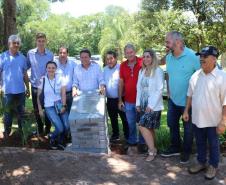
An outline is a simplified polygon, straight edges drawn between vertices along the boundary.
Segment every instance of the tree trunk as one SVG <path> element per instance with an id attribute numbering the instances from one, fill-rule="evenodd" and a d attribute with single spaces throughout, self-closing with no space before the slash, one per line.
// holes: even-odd
<path id="1" fill-rule="evenodd" d="M 16 34 L 17 31 L 16 26 L 16 0 L 4 0 L 3 2 L 3 6 L 4 28 L 4 36 L 3 43 L 5 48 L 7 48 L 7 43 L 8 37 L 12 34 Z"/>
<path id="2" fill-rule="evenodd" d="M 3 44 L 4 32 L 4 28 L 3 30 L 4 26 L 3 21 L 3 17 L 1 11 L 0 12 L 0 53 L 3 49 Z"/>

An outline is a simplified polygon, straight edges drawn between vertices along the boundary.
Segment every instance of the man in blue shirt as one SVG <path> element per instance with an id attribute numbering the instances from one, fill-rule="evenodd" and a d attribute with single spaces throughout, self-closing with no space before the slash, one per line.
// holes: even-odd
<path id="1" fill-rule="evenodd" d="M 68 60 L 68 48 L 67 48 L 63 46 L 59 48 L 59 59 L 55 61 L 57 65 L 57 73 L 62 75 L 62 76 L 64 79 L 65 84 L 67 85 L 66 90 L 66 101 L 68 112 L 70 112 L 71 107 L 73 98 L 72 95 L 72 91 L 73 77 L 74 69 L 76 65 L 76 64 L 74 61 Z"/>
<path id="2" fill-rule="evenodd" d="M 38 87 L 40 83 L 40 79 L 46 74 L 46 63 L 49 61 L 53 61 L 53 53 L 49 51 L 49 50 L 45 48 L 46 44 L 46 35 L 43 33 L 37 33 L 36 38 L 36 48 L 29 50 L 27 55 L 28 61 L 28 68 L 31 68 L 31 75 L 30 79 L 32 92 L 32 100 L 34 111 L 35 116 L 38 128 L 38 132 L 39 134 L 43 134 L 43 123 L 41 118 L 39 114 L 37 102 L 37 87 Z M 45 118 L 45 126 L 46 124 L 45 130 L 45 134 L 46 134 L 50 133 L 51 123 L 46 115 Z"/>
<path id="3" fill-rule="evenodd" d="M 106 87 L 107 105 L 108 114 L 110 118 L 111 122 L 112 130 L 112 135 L 110 141 L 113 142 L 119 140 L 119 133 L 118 118 L 118 114 L 119 114 L 122 121 L 123 127 L 124 136 L 127 141 L 129 132 L 128 123 L 126 117 L 125 112 L 122 111 L 118 109 L 118 101 L 119 79 L 120 81 L 119 72 L 120 66 L 117 62 L 117 56 L 115 52 L 113 51 L 108 51 L 106 55 L 106 65 L 104 68 L 104 78 Z"/>
<path id="4" fill-rule="evenodd" d="M 77 65 L 74 71 L 73 82 L 73 89 L 72 94 L 73 96 L 77 96 L 78 94 L 78 90 L 84 91 L 97 90 L 99 89 L 102 94 L 105 92 L 105 86 L 103 76 L 103 74 L 100 67 L 97 63 L 91 61 L 91 53 L 88 49 L 84 49 L 80 51 L 81 64 Z"/>
<path id="5" fill-rule="evenodd" d="M 171 31 L 166 36 L 166 48 L 170 51 L 166 58 L 166 68 L 168 76 L 167 82 L 168 88 L 168 94 L 169 98 L 168 102 L 167 123 L 170 129 L 170 138 L 171 144 L 169 148 L 161 154 L 163 157 L 167 157 L 171 156 L 180 155 L 181 142 L 180 135 L 180 130 L 179 121 L 183 114 L 185 108 L 186 102 L 186 97 L 190 78 L 194 72 L 200 68 L 199 58 L 196 56 L 194 51 L 186 47 L 184 43 L 183 37 L 181 33 L 176 31 Z M 187 122 L 183 121 L 184 131 L 183 144 L 181 156 L 181 163 L 185 163 L 189 162 L 189 157 L 191 152 L 193 140 L 193 134 L 191 120 L 190 118 Z"/>
<path id="6" fill-rule="evenodd" d="M 18 114 L 18 125 L 21 130 L 24 112 L 25 102 L 25 94 L 28 98 L 30 96 L 29 85 L 29 81 L 27 73 L 27 62 L 26 57 L 19 52 L 19 48 L 21 44 L 21 39 L 16 35 L 11 35 L 8 39 L 8 44 L 9 50 L 8 50 L 1 54 L 0 61 L 0 70 L 2 81 L 1 91 L 3 94 L 3 98 L 4 116 L 3 120 L 4 124 L 4 137 L 6 138 L 10 135 L 13 117 L 13 111 L 15 107 Z M 25 84 L 26 86 L 26 92 L 25 89 Z"/>

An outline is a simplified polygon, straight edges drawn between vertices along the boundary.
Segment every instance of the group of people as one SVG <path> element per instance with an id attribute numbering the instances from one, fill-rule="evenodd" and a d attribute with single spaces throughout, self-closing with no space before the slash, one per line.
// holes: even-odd
<path id="1" fill-rule="evenodd" d="M 161 112 L 164 108 L 162 94 L 165 78 L 167 82 L 168 101 L 167 122 L 170 132 L 170 147 L 165 151 L 161 152 L 161 156 L 166 157 L 181 155 L 181 163 L 188 163 L 192 151 L 193 135 L 195 136 L 197 151 L 197 164 L 189 168 L 189 173 L 197 173 L 202 170 L 206 169 L 205 178 L 214 179 L 218 167 L 220 152 L 218 134 L 224 133 L 226 129 L 226 84 L 226 73 L 217 68 L 217 59 L 219 55 L 217 48 L 210 46 L 205 47 L 198 53 L 185 46 L 182 34 L 176 31 L 167 33 L 165 42 L 166 48 L 166 56 L 159 61 L 154 50 L 150 49 L 144 50 L 142 57 L 137 57 L 134 45 L 128 44 L 123 48 L 126 60 L 120 64 L 117 63 L 117 53 L 113 51 L 107 51 L 105 58 L 105 66 L 102 71 L 100 66 L 96 63 L 91 61 L 91 53 L 87 48 L 80 51 L 81 64 L 68 60 L 68 49 L 62 45 L 59 49 L 59 60 L 54 60 L 53 55 L 46 47 L 46 36 L 43 32 L 36 35 L 36 48 L 29 50 L 26 57 L 19 52 L 21 41 L 17 35 L 11 35 L 8 40 L 9 50 L 1 54 L 0 61 L 0 69 L 2 80 L 1 92 L 3 90 L 4 118 L 4 137 L 6 138 L 10 135 L 12 123 L 12 112 L 16 107 L 18 115 L 18 126 L 22 128 L 25 103 L 25 96 L 30 97 L 29 80 L 31 84 L 31 93 L 38 134 L 49 134 L 51 147 L 63 147 L 70 134 L 68 119 L 72 103 L 73 97 L 78 95 L 78 91 L 86 91 L 99 89 L 100 93 L 106 94 L 108 114 L 110 118 L 112 128 L 111 143 L 120 139 L 118 120 L 118 114 L 122 121 L 124 137 L 128 146 L 127 154 L 132 154 L 138 151 L 142 153 L 148 148 L 146 161 L 153 161 L 157 153 L 157 147 L 155 141 L 155 129 L 160 128 L 161 118 Z M 183 143 L 180 134 L 180 123 L 181 117 L 183 122 Z M 166 76 L 165 74 L 158 64 L 166 64 Z M 51 123 L 55 127 L 54 132 L 50 133 Z M 209 152 L 209 165 L 207 165 L 207 148 Z M 26 71 L 31 68 L 30 80 Z M 137 130 L 137 125 L 139 129 L 139 137 Z"/>

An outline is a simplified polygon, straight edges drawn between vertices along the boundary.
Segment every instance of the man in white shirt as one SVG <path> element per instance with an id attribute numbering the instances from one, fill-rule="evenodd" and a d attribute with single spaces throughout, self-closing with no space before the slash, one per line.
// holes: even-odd
<path id="1" fill-rule="evenodd" d="M 127 141 L 129 132 L 128 123 L 126 117 L 125 112 L 118 109 L 118 104 L 119 98 L 118 100 L 119 81 L 120 79 L 119 74 L 120 66 L 117 62 L 117 56 L 116 52 L 112 51 L 108 51 L 106 55 L 106 65 L 103 72 L 104 74 L 104 78 L 106 87 L 107 105 L 108 114 L 110 118 L 111 122 L 112 130 L 112 135 L 110 141 L 113 142 L 119 140 L 119 134 L 118 115 L 118 113 L 122 121 L 124 136 Z"/>
<path id="2" fill-rule="evenodd" d="M 216 48 L 212 46 L 209 46 L 202 49 L 200 53 L 196 53 L 200 56 L 200 60 L 202 69 L 199 70 L 193 74 L 190 80 L 187 95 L 187 101 L 185 110 L 183 116 L 183 118 L 185 121 L 189 119 L 189 110 L 192 106 L 192 122 L 194 127 L 195 139 L 196 137 L 197 153 L 198 153 L 197 158 L 198 163 L 188 169 L 190 173 L 194 174 L 206 169 L 207 155 L 207 148 L 209 151 L 209 165 L 205 174 L 205 179 L 212 179 L 215 177 L 218 166 L 220 150 L 219 149 L 219 141 L 218 134 L 224 133 L 226 129 L 226 73 L 218 68 L 216 64 L 219 54 Z M 210 146 L 207 147 L 207 141 Z"/>
<path id="3" fill-rule="evenodd" d="M 76 64 L 75 62 L 68 59 L 68 48 L 64 47 L 66 46 L 61 46 L 59 49 L 59 59 L 55 61 L 57 65 L 57 73 L 62 75 L 66 84 L 66 99 L 67 109 L 70 114 L 70 111 L 73 99 L 72 96 L 72 88 L 73 78 L 74 70 L 76 66 Z"/>

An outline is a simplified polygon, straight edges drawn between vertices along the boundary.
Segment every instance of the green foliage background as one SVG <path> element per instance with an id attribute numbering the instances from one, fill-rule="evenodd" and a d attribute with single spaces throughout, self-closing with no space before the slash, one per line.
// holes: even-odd
<path id="1" fill-rule="evenodd" d="M 73 17 L 68 14 L 60 15 L 55 15 L 50 12 L 50 3 L 55 1 L 41 0 L 17 0 L 17 24 L 18 32 L 22 38 L 23 43 L 22 52 L 26 54 L 29 49 L 35 46 L 34 40 L 36 32 L 46 32 L 48 39 L 48 47 L 55 53 L 57 53 L 58 47 L 62 45 L 68 46 L 71 56 L 77 55 L 82 48 L 89 48 L 93 54 L 103 54 L 109 49 L 113 49 L 119 52 L 120 60 L 123 56 L 123 47 L 126 43 L 131 42 L 137 46 L 138 53 L 142 53 L 145 48 L 153 48 L 162 54 L 164 51 L 164 38 L 166 33 L 172 30 L 177 30 L 183 33 L 185 37 L 186 45 L 196 50 L 198 50 L 205 45 L 210 44 L 217 46 L 221 52 L 226 52 L 226 2 L 222 0 L 141 0 L 141 10 L 136 13 L 130 14 L 121 7 L 111 5 L 103 12 L 91 15 L 82 16 L 77 18 Z"/>

